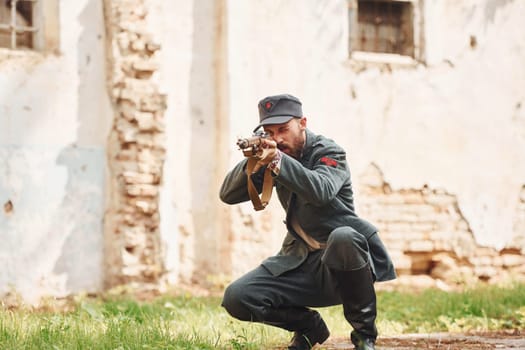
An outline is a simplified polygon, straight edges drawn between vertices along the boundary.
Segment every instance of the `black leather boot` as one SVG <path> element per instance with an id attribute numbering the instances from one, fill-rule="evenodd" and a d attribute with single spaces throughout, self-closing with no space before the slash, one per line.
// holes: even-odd
<path id="1" fill-rule="evenodd" d="M 288 349 L 292 350 L 309 350 L 317 343 L 321 344 L 329 337 L 330 333 L 323 319 L 317 311 L 306 308 L 297 308 L 275 309 L 266 311 L 263 323 L 282 328 L 295 332 Z"/>
<path id="2" fill-rule="evenodd" d="M 351 341 L 358 350 L 375 350 L 375 341 L 377 337 L 377 329 L 375 323 L 377 313 L 376 308 L 376 297 L 373 277 L 368 263 L 366 266 L 358 270 L 346 271 L 338 270 L 334 271 L 335 276 L 339 285 L 341 297 L 343 304 L 344 316 L 354 329 L 351 334 Z"/>
<path id="3" fill-rule="evenodd" d="M 296 330 L 289 346 L 288 345 L 288 350 L 310 350 L 316 343 L 321 344 L 328 338 L 330 334 L 328 329 L 324 321 L 321 317 L 318 312 L 310 310 L 315 314 L 312 319 L 313 323 L 309 328 L 300 330 Z"/>

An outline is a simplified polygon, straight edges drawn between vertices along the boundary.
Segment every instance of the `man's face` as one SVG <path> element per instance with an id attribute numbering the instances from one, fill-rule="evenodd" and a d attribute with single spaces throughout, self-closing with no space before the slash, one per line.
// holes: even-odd
<path id="1" fill-rule="evenodd" d="M 286 154 L 296 159 L 300 158 L 305 142 L 306 137 L 305 133 L 306 125 L 306 117 L 301 118 L 293 118 L 286 123 L 281 124 L 265 125 L 263 130 L 268 133 L 271 139 L 277 143 L 277 148 Z"/>

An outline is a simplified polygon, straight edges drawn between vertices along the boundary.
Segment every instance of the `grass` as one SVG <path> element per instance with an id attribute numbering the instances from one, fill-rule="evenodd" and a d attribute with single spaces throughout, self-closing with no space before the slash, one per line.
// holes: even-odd
<path id="1" fill-rule="evenodd" d="M 147 349 L 266 349 L 285 344 L 291 335 L 287 332 L 273 327 L 242 322 L 232 319 L 220 306 L 220 297 L 196 298 L 189 296 L 172 296 L 164 295 L 147 302 L 140 302 L 129 296 L 104 296 L 96 298 L 78 297 L 71 301 L 67 311 L 53 311 L 50 306 L 36 310 L 29 307 L 6 308 L 0 309 L 0 349 L 112 349 L 116 350 Z M 484 331 L 508 329 L 525 329 L 525 285 L 518 284 L 505 288 L 481 286 L 461 292 L 451 293 L 435 290 L 427 290 L 419 293 L 397 292 L 378 292 L 378 327 L 382 336 L 404 333 L 453 331 Z M 335 336 L 348 336 L 350 329 L 343 316 L 341 306 L 319 309 Z"/>
<path id="2" fill-rule="evenodd" d="M 509 287 L 481 286 L 461 292 L 449 293 L 431 289 L 418 294 L 392 292 L 383 294 L 381 300 L 383 312 L 380 321 L 387 330 L 390 325 L 399 332 L 406 333 L 414 332 L 418 333 L 442 331 L 453 332 L 519 329 L 525 329 L 525 284 L 516 284 Z"/>

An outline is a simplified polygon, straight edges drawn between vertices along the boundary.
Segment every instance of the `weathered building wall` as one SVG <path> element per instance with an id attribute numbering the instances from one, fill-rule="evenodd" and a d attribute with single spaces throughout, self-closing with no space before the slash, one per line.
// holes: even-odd
<path id="1" fill-rule="evenodd" d="M 235 146 L 236 137 L 250 134 L 257 121 L 257 101 L 267 94 L 289 92 L 302 98 L 310 129 L 333 138 L 348 150 L 359 213 L 379 226 L 401 275 L 428 275 L 447 280 L 460 280 L 472 276 L 484 280 L 522 272 L 525 237 L 525 64 L 525 39 L 521 31 L 525 8 L 523 1 L 465 1 L 417 0 L 421 60 L 403 63 L 375 55 L 376 63 L 348 58 L 348 9 L 346 0 L 186 1 L 106 0 L 108 14 L 116 12 L 104 21 L 102 0 L 83 0 L 79 3 L 60 1 L 60 52 L 55 55 L 1 50 L 0 55 L 0 199 L 0 231 L 5 239 L 0 248 L 0 260 L 6 267 L 0 274 L 0 293 L 13 287 L 27 296 L 96 290 L 122 282 L 196 282 L 210 286 L 246 272 L 278 249 L 284 234 L 283 213 L 275 197 L 266 211 L 255 213 L 250 203 L 232 207 L 219 203 L 218 190 L 226 170 L 242 158 Z M 109 34 L 105 53 L 105 28 Z M 104 219 L 107 240 L 104 244 Z"/>
<path id="2" fill-rule="evenodd" d="M 475 241 L 472 230 L 459 208 L 457 197 L 443 190 L 425 186 L 421 188 L 407 188 L 394 190 L 384 180 L 383 175 L 375 165 L 371 164 L 361 177 L 361 214 L 365 216 L 377 224 L 386 245 L 390 248 L 401 282 L 414 285 L 414 280 L 406 276 L 426 276 L 452 284 L 462 284 L 477 281 L 500 282 L 523 277 L 525 273 L 525 256 L 522 251 L 522 245 L 517 241 L 509 242 L 506 248 L 499 250 L 492 247 L 482 247 Z M 515 213 L 517 219 L 521 221 L 524 213 L 522 207 Z M 432 281 L 419 280 L 426 286 L 433 285 Z M 523 239 L 523 235 L 518 234 L 514 237 Z"/>
<path id="3" fill-rule="evenodd" d="M 180 280 L 205 282 L 208 277 L 230 270 L 230 240 L 222 234 L 228 232 L 228 218 L 223 215 L 224 209 L 217 205 L 216 198 L 224 168 L 224 130 L 227 120 L 227 87 L 226 64 L 227 58 L 225 38 L 226 20 L 225 1 L 180 2 L 159 4 L 154 2 L 127 0 L 123 1 L 107 1 L 109 29 L 113 36 L 113 79 L 115 107 L 117 111 L 115 136 L 111 138 L 116 152 L 110 147 L 111 195 L 116 197 L 110 202 L 106 230 L 108 253 L 107 268 L 113 272 L 106 276 L 109 285 L 131 282 L 158 282 L 165 280 L 174 283 Z M 168 94 L 162 96 L 162 110 L 153 111 L 151 117 L 159 123 L 160 128 L 156 128 L 156 122 L 143 128 L 135 115 L 144 118 L 145 114 L 139 102 L 160 89 Z M 144 36 L 158 38 L 163 44 L 155 54 L 134 49 L 134 45 L 145 41 Z M 126 70 L 126 66 L 145 65 L 151 76 L 135 77 L 137 69 Z M 188 21 L 171 25 L 167 13 L 176 14 Z M 150 157 L 139 157 L 144 150 L 150 150 Z M 129 188 L 145 193 L 130 193 Z M 146 143 L 140 141 L 141 135 L 146 138 Z M 144 175 L 151 175 L 141 182 Z M 121 96 L 124 91 L 127 97 Z"/>
<path id="4" fill-rule="evenodd" d="M 347 149 L 352 171 L 359 212 L 379 225 L 401 273 L 414 274 L 434 271 L 440 251 L 464 262 L 482 279 L 489 279 L 502 269 L 511 270 L 522 261 L 524 231 L 522 227 L 523 207 L 520 197 L 525 176 L 525 143 L 524 132 L 525 40 L 519 29 L 525 16 L 525 3 L 518 1 L 416 1 L 421 10 L 419 26 L 423 36 L 422 62 L 397 63 L 388 57 L 374 56 L 375 62 L 348 59 L 347 47 L 348 29 L 346 1 L 314 2 L 276 0 L 257 4 L 253 2 L 230 3 L 230 17 L 231 137 L 249 132 L 257 120 L 256 103 L 261 96 L 288 91 L 302 98 L 311 130 L 330 136 Z M 251 222 L 259 219 L 260 214 L 251 214 L 245 225 L 233 225 L 234 256 L 245 256 L 245 237 L 255 230 L 250 244 L 259 239 L 262 230 L 255 229 Z M 371 163 L 376 165 L 394 196 L 372 191 L 363 180 Z M 445 215 L 441 206 L 424 205 L 412 214 L 409 199 L 417 195 L 422 202 L 434 199 L 424 197 L 421 191 L 442 193 L 446 206 L 454 209 Z M 284 214 L 276 208 L 264 221 L 274 223 L 270 236 L 282 237 L 284 226 L 277 224 Z M 471 250 L 457 253 L 451 250 L 453 243 L 461 242 Z M 232 164 L 240 158 L 232 140 L 230 149 Z M 380 203 L 393 198 L 399 201 L 388 205 Z M 237 216 L 239 209 L 232 209 L 232 217 Z"/>
<path id="5" fill-rule="evenodd" d="M 165 155 L 165 135 L 164 114 L 166 107 L 165 95 L 160 92 L 155 77 L 158 72 L 157 51 L 162 49 L 150 32 L 148 26 L 148 9 L 144 1 L 130 0 L 106 0 L 104 4 L 107 34 L 108 66 L 112 68 L 109 75 L 108 88 L 113 104 L 113 127 L 109 135 L 108 156 L 109 161 L 108 208 L 105 218 L 105 283 L 107 287 L 130 283 L 157 283 L 165 272 L 160 229 L 159 198 L 159 186 L 163 178 L 163 170 Z"/>
<path id="6" fill-rule="evenodd" d="M 225 151 L 228 133 L 224 131 L 228 124 L 229 91 L 228 87 L 227 64 L 228 59 L 226 38 L 227 20 L 226 1 L 207 0 L 203 1 L 150 2 L 152 30 L 163 44 L 159 54 L 160 69 L 159 76 L 160 87 L 167 93 L 166 128 L 166 161 L 164 167 L 164 177 L 160 195 L 161 233 L 166 249 L 166 276 L 168 281 L 199 282 L 206 285 L 208 279 L 231 269 L 229 226 L 228 217 L 224 215 L 226 209 L 219 205 L 217 199 L 221 178 L 225 171 L 227 155 Z"/>
<path id="7" fill-rule="evenodd" d="M 102 221 L 104 212 L 106 151 L 106 143 L 111 115 L 105 84 L 104 28 L 101 1 L 81 0 L 72 2 L 62 1 L 57 16 L 61 28 L 59 52 L 49 53 L 0 49 L 0 234 L 2 243 L 0 247 L 0 295 L 13 288 L 30 300 L 44 294 L 59 295 L 82 290 L 99 290 L 102 285 L 103 271 L 102 267 L 103 249 Z"/>

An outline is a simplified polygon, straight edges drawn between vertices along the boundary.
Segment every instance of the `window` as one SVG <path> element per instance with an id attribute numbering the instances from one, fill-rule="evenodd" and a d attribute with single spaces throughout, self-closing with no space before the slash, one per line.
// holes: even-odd
<path id="1" fill-rule="evenodd" d="M 22 49 L 53 50 L 58 48 L 58 0 L 0 0 L 0 47 L 12 49 Z"/>
<path id="2" fill-rule="evenodd" d="M 419 13 L 417 5 L 419 0 L 349 0 L 349 31 L 350 29 L 349 50 L 352 57 L 355 52 L 362 52 L 399 55 L 408 57 L 418 59 L 420 48 L 418 37 L 419 32 L 416 24 Z"/>

